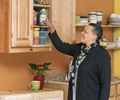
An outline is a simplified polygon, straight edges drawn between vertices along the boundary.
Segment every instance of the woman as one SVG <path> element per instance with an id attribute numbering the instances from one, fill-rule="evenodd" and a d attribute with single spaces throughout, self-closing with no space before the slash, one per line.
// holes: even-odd
<path id="1" fill-rule="evenodd" d="M 73 68 L 73 70 L 71 72 L 71 78 L 69 82 L 68 100 L 108 100 L 109 96 L 110 88 L 111 70 L 110 57 L 109 53 L 102 47 L 100 46 L 99 41 L 101 38 L 103 34 L 103 30 L 100 25 L 94 24 L 92 23 L 86 26 L 81 34 L 82 34 L 80 41 L 80 43 L 74 44 L 63 43 L 59 37 L 58 38 L 57 32 L 54 27 L 48 19 L 44 22 L 49 26 L 50 31 L 49 36 L 53 44 L 57 50 L 63 53 L 74 57 L 72 66 Z"/>

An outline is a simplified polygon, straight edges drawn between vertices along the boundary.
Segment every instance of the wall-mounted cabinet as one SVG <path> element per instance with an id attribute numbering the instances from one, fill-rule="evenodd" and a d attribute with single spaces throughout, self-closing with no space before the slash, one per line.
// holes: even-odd
<path id="1" fill-rule="evenodd" d="M 46 8 L 49 9 L 48 12 L 48 16 L 51 17 L 51 0 L 49 0 L 49 4 L 47 5 L 34 4 L 33 1 L 35 0 L 1 0 L 0 5 L 0 14 L 1 12 L 0 21 L 0 41 L 1 39 L 0 46 L 0 52 L 7 53 L 24 52 L 34 52 L 47 51 L 51 51 L 51 44 L 49 40 L 49 38 L 46 44 L 37 46 L 35 48 L 33 45 L 33 28 L 37 26 L 34 26 L 33 23 L 33 10 L 36 9 Z M 38 26 L 39 27 L 43 27 L 47 28 L 47 26 Z"/>

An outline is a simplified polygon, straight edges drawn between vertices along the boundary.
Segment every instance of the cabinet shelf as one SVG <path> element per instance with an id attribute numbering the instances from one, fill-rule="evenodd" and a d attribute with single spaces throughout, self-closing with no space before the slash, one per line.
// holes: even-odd
<path id="1" fill-rule="evenodd" d="M 33 4 L 34 7 L 45 8 L 50 8 L 52 6 L 49 5 L 45 5 Z"/>
<path id="2" fill-rule="evenodd" d="M 48 45 L 44 44 L 46 45 L 34 45 L 31 47 L 50 47 L 49 43 Z"/>
<path id="3" fill-rule="evenodd" d="M 111 27 L 116 28 L 120 28 L 120 26 L 116 26 L 115 24 L 115 26 L 109 25 L 101 25 L 101 27 L 106 28 L 113 28 Z M 85 27 L 87 25 L 75 24 L 76 27 Z"/>
<path id="4" fill-rule="evenodd" d="M 19 48 L 11 48 L 9 52 L 12 53 L 18 53 L 22 52 L 20 53 L 25 52 L 23 53 L 28 52 L 41 52 L 48 51 L 52 51 L 52 47 L 50 46 L 43 46 L 45 47 L 41 46 L 42 47 L 38 46 L 40 47 L 33 47 Z"/>
<path id="5" fill-rule="evenodd" d="M 116 46 L 117 47 L 106 47 L 105 49 L 109 50 L 112 49 L 120 49 L 120 47 Z"/>

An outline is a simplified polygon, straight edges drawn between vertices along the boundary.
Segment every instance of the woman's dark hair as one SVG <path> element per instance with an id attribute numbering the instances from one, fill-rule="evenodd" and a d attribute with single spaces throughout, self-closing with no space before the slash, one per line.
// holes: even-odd
<path id="1" fill-rule="evenodd" d="M 88 24 L 93 27 L 93 28 L 92 32 L 97 35 L 97 40 L 96 40 L 99 44 L 99 40 L 102 38 L 103 34 L 103 30 L 101 26 L 97 24 L 92 23 Z"/>

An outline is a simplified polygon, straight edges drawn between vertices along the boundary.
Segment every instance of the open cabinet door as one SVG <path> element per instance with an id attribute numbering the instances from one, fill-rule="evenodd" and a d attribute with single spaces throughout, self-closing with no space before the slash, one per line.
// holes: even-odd
<path id="1" fill-rule="evenodd" d="M 75 34 L 75 8 L 76 10 L 75 5 L 76 0 L 52 0 L 52 20 L 53 24 L 55 27 L 61 39 L 65 42 L 74 43 L 75 41 L 75 37 L 76 39 Z"/>

